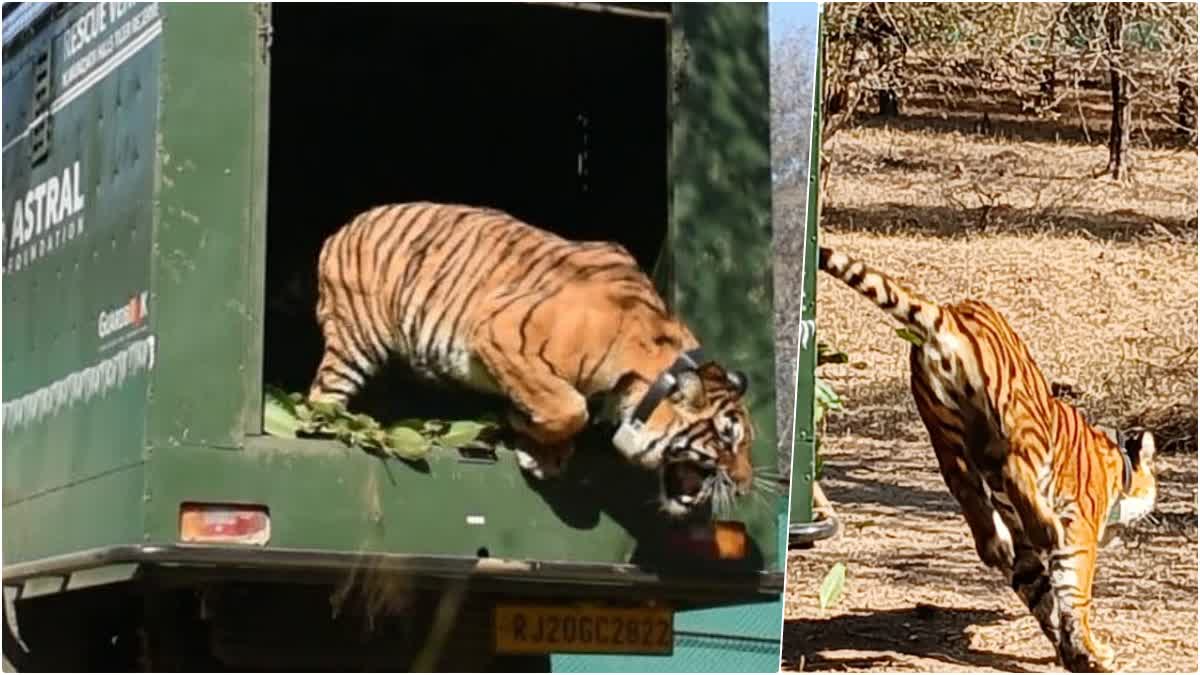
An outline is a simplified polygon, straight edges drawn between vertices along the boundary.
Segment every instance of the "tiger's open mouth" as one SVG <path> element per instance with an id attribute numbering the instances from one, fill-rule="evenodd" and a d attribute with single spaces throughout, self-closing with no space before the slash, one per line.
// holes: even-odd
<path id="1" fill-rule="evenodd" d="M 677 461 L 665 464 L 662 471 L 662 480 L 660 500 L 664 511 L 675 517 L 681 517 L 707 502 L 711 494 L 711 487 L 716 471 L 715 467 L 708 468 L 694 462 L 686 461 Z"/>

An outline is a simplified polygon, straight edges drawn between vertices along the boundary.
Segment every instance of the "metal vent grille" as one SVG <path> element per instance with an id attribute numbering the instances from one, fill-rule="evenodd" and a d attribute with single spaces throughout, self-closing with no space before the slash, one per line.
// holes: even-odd
<path id="1" fill-rule="evenodd" d="M 31 164 L 36 165 L 45 160 L 49 152 L 52 125 L 50 111 L 52 83 L 51 70 L 51 50 L 47 48 L 38 53 L 34 60 L 34 81 L 31 111 L 32 118 L 29 135 Z"/>

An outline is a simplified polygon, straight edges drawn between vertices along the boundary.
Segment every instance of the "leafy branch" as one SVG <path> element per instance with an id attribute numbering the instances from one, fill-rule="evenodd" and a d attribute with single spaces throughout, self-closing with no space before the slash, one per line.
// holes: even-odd
<path id="1" fill-rule="evenodd" d="M 268 434 L 287 438 L 310 437 L 332 437 L 350 446 L 374 453 L 413 461 L 424 457 L 435 448 L 489 447 L 489 442 L 501 428 L 494 420 L 456 420 L 406 419 L 384 426 L 368 415 L 352 413 L 342 406 L 328 402 L 308 401 L 302 394 L 286 392 L 276 387 L 267 386 L 264 405 L 264 428 Z"/>

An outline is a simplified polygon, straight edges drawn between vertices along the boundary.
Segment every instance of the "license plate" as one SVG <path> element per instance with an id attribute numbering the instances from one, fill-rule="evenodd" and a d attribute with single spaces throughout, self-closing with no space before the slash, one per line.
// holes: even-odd
<path id="1" fill-rule="evenodd" d="M 495 644 L 498 652 L 507 654 L 588 653 L 672 654 L 673 650 L 673 611 L 667 608 L 637 608 L 501 605 L 495 609 Z"/>

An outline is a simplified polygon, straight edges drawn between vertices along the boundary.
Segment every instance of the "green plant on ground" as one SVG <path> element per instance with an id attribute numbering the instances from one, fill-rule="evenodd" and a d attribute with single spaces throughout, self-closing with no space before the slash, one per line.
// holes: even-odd
<path id="1" fill-rule="evenodd" d="M 844 563 L 838 561 L 829 570 L 821 583 L 818 594 L 819 605 L 823 610 L 833 606 L 841 597 L 844 587 L 846 575 L 846 567 Z"/>
<path id="2" fill-rule="evenodd" d="M 818 375 L 814 381 L 814 399 L 813 414 L 815 477 L 819 480 L 822 474 L 823 464 L 820 448 L 820 442 L 826 416 L 831 411 L 843 409 L 843 401 L 828 383 Z M 846 353 L 833 350 L 825 342 L 818 342 L 817 367 L 832 363 L 847 363 L 849 359 Z"/>
<path id="3" fill-rule="evenodd" d="M 819 480 L 823 472 L 823 461 L 819 446 L 828 412 L 844 409 L 843 400 L 827 381 L 818 376 L 814 379 L 814 442 L 815 476 Z M 818 592 L 819 607 L 823 610 L 835 605 L 842 595 L 846 574 L 846 565 L 842 562 L 836 562 L 825 575 Z M 818 342 L 817 366 L 848 363 L 849 359 L 846 353 L 832 349 L 826 343 Z"/>

